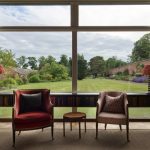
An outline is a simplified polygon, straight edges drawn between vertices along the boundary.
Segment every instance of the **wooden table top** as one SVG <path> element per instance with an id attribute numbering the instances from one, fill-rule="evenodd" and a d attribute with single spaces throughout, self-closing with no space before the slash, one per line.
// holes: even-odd
<path id="1" fill-rule="evenodd" d="M 86 114 L 82 112 L 68 112 L 70 113 L 66 113 L 62 116 L 65 118 L 75 119 L 80 118 L 85 118 L 86 116 Z"/>

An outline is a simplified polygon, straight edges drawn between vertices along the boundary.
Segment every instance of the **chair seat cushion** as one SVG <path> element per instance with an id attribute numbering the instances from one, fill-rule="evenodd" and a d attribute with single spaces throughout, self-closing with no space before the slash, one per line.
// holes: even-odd
<path id="1" fill-rule="evenodd" d="M 52 119 L 52 117 L 49 113 L 43 112 L 28 112 L 26 113 L 20 114 L 16 116 L 15 117 L 14 121 L 16 122 L 14 123 L 36 123 L 48 120 L 49 121 L 53 120 Z"/>
<path id="2" fill-rule="evenodd" d="M 15 129 L 17 131 L 27 130 L 38 129 L 46 127 L 54 125 L 53 124 L 53 120 L 52 115 L 48 114 L 50 113 L 42 112 L 28 112 L 26 113 L 17 115 L 14 119 Z"/>
<path id="3" fill-rule="evenodd" d="M 121 114 L 111 113 L 105 112 L 101 112 L 98 116 L 98 122 L 112 124 L 126 124 L 126 122 L 127 118 L 126 118 L 125 114 Z"/>
<path id="4" fill-rule="evenodd" d="M 124 113 L 124 104 L 123 106 L 124 102 L 123 104 L 124 100 L 123 102 L 124 98 L 123 100 L 123 94 L 120 95 L 115 97 L 114 97 L 107 95 L 105 97 L 105 102 L 104 100 L 105 103 L 103 108 L 103 112 L 120 113 Z"/>

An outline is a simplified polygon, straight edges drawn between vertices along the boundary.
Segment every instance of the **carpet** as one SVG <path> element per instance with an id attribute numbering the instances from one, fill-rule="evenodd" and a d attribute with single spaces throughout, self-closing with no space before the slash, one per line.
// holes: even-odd
<path id="1" fill-rule="evenodd" d="M 79 139 L 78 130 L 79 129 L 74 129 L 71 131 L 68 129 L 66 129 L 66 137 L 63 137 L 63 130 L 61 129 L 55 129 L 54 132 L 54 138 L 55 138 L 52 142 L 51 137 L 51 129 L 49 128 L 44 129 L 44 131 L 40 130 L 28 131 L 21 132 L 21 135 L 16 135 L 16 148 L 12 148 L 12 137 L 11 128 L 0 128 L 0 150 L 15 150 L 13 149 L 20 150 L 72 150 L 99 150 L 97 149 L 106 150 L 121 150 L 119 149 L 126 150 L 143 150 L 150 149 L 150 130 L 137 130 L 139 129 L 134 130 L 130 130 L 130 142 L 127 142 L 126 137 L 126 130 L 120 131 L 121 130 L 111 129 L 106 130 L 100 129 L 99 132 L 99 136 L 97 140 L 95 138 L 95 130 L 93 129 L 88 129 L 86 133 L 82 129 L 81 139 Z"/>

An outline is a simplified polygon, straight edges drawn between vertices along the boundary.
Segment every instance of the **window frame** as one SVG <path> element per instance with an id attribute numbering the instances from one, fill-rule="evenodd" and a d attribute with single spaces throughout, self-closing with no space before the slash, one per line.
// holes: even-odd
<path id="1" fill-rule="evenodd" d="M 77 55 L 78 50 L 77 43 L 77 36 L 78 32 L 90 32 L 97 31 L 95 32 L 108 31 L 118 31 L 116 32 L 122 31 L 126 32 L 127 31 L 150 31 L 150 25 L 148 26 L 79 26 L 79 6 L 82 5 L 150 5 L 150 0 L 101 0 L 40 0 L 36 1 L 32 0 L 21 0 L 23 1 L 17 0 L 13 0 L 15 1 L 9 0 L 0 0 L 0 5 L 70 5 L 70 16 L 71 20 L 70 26 L 21 26 L 0 26 L 0 32 L 43 32 L 68 32 L 66 31 L 72 32 L 72 94 L 77 94 L 77 74 L 78 76 Z"/>

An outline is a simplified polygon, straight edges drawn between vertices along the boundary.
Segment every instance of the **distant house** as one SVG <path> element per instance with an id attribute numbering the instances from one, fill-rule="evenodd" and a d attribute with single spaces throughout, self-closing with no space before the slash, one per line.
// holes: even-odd
<path id="1" fill-rule="evenodd" d="M 142 64 L 144 65 L 148 65 L 149 64 L 150 66 L 150 60 L 142 60 L 144 61 L 139 61 L 135 63 L 133 63 L 123 66 L 111 69 L 110 71 L 109 69 L 109 74 L 112 75 L 117 74 L 119 72 L 124 72 L 125 70 L 129 70 L 128 71 L 130 75 L 137 72 L 138 71 L 137 68 L 138 63 L 139 64 L 143 65 Z"/>

